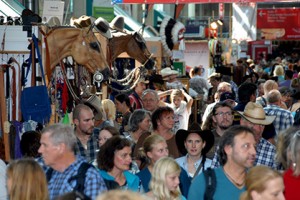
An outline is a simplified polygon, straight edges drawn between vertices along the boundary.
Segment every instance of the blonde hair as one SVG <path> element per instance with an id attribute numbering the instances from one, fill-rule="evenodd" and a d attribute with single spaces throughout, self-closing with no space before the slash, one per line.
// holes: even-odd
<path id="1" fill-rule="evenodd" d="M 240 199 L 241 200 L 252 200 L 251 193 L 253 191 L 257 191 L 255 192 L 261 193 L 265 190 L 268 183 L 270 181 L 277 178 L 282 178 L 282 176 L 280 173 L 280 172 L 274 170 L 266 166 L 256 166 L 252 168 L 251 168 L 248 173 L 246 179 L 245 185 L 246 187 L 246 191 L 241 194 Z"/>
<path id="2" fill-rule="evenodd" d="M 180 190 L 178 186 L 176 191 L 171 191 L 167 188 L 166 181 L 166 176 L 171 174 L 176 173 L 180 174 L 181 170 L 180 166 L 177 163 L 173 158 L 167 157 L 163 157 L 158 160 L 155 164 L 153 169 L 152 176 L 150 183 L 150 189 L 157 200 L 166 200 L 181 199 L 181 194 Z"/>
<path id="3" fill-rule="evenodd" d="M 282 65 L 276 65 L 274 71 L 274 75 L 276 76 L 280 76 L 284 75 L 284 69 Z"/>
<path id="4" fill-rule="evenodd" d="M 278 89 L 278 84 L 273 80 L 267 80 L 264 85 L 263 87 L 264 91 L 264 94 L 267 95 L 270 91 L 274 89 Z"/>
<path id="5" fill-rule="evenodd" d="M 179 89 L 173 89 L 170 96 L 171 97 L 171 101 L 173 102 L 173 98 L 176 97 L 181 97 L 182 98 L 184 96 L 182 91 Z"/>
<path id="6" fill-rule="evenodd" d="M 109 199 L 110 200 L 146 200 L 146 198 L 140 194 L 135 192 L 133 192 L 129 190 L 110 190 L 110 191 L 103 193 L 96 198 L 96 200 L 105 200 Z"/>
<path id="7" fill-rule="evenodd" d="M 113 101 L 109 99 L 103 99 L 102 102 L 102 106 L 104 111 L 106 115 L 106 118 L 108 118 L 104 120 L 115 120 L 116 116 L 116 107 Z"/>
<path id="8" fill-rule="evenodd" d="M 146 138 L 143 143 L 143 147 L 140 148 L 138 152 L 138 157 L 145 158 L 146 158 L 148 164 L 149 162 L 150 164 L 150 158 L 148 158 L 147 153 L 147 152 L 151 152 L 156 144 L 163 142 L 167 143 L 166 142 L 166 140 L 161 136 L 157 134 L 153 134 L 147 137 Z"/>
<path id="9" fill-rule="evenodd" d="M 42 200 L 49 200 L 48 192 L 47 183 L 46 177 L 44 172 L 38 163 L 32 159 L 24 159 L 16 160 L 10 163 L 7 169 L 7 179 L 10 179 L 12 184 L 9 193 L 9 200 L 31 200 L 35 199 Z"/>

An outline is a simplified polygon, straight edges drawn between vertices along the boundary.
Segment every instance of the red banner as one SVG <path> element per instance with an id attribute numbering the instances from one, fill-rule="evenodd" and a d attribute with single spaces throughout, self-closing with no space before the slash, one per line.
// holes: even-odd
<path id="1" fill-rule="evenodd" d="M 118 4 L 177 4 L 196 3 L 241 3 L 260 2 L 287 2 L 290 0 L 112 0 L 112 3 L 115 4 L 115 3 Z"/>
<path id="2" fill-rule="evenodd" d="M 279 8 L 275 9 L 257 9 L 257 29 L 260 29 L 262 39 L 286 39 L 291 40 L 296 39 L 300 39 L 300 9 L 298 8 Z"/>

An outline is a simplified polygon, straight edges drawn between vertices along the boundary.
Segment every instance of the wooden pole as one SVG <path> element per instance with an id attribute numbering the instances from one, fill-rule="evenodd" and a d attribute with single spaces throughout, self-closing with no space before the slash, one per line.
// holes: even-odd
<path id="1" fill-rule="evenodd" d="M 7 132 L 7 127 L 5 127 L 5 123 L 7 123 L 7 118 L 6 105 L 4 87 L 4 72 L 2 66 L 0 69 L 0 80 L 2 80 L 2 82 L 0 85 L 0 103 L 1 121 L 1 125 L 3 137 L 3 139 L 5 150 L 5 160 L 8 161 L 10 160 L 10 155 L 8 131 Z"/>

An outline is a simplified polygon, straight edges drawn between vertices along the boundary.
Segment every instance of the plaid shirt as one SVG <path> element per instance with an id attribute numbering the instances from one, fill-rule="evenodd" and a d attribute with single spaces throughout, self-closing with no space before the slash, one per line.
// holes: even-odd
<path id="1" fill-rule="evenodd" d="M 263 165 L 268 166 L 274 169 L 278 169 L 278 166 L 275 159 L 276 154 L 276 150 L 275 146 L 263 138 L 261 138 L 256 148 L 257 153 L 256 154 L 256 159 L 254 163 L 254 166 Z M 221 167 L 219 160 L 219 156 L 217 152 L 219 148 L 219 146 L 217 146 L 217 149 L 214 155 L 214 157 L 212 161 L 211 168 L 216 168 Z"/>
<path id="2" fill-rule="evenodd" d="M 84 157 L 87 161 L 87 162 L 91 162 L 95 160 L 97 156 L 97 151 L 99 148 L 98 140 L 99 130 L 95 128 L 92 134 L 87 143 L 87 149 L 85 149 L 80 140 L 77 137 L 77 142 L 75 148 L 75 153 L 76 155 L 80 155 Z"/>
<path id="3" fill-rule="evenodd" d="M 282 131 L 287 129 L 288 128 L 293 125 L 294 121 L 294 119 L 292 113 L 288 110 L 283 109 L 279 107 L 276 105 L 267 105 L 267 107 L 264 107 L 264 112 L 265 110 L 266 115 L 272 116 L 276 116 L 274 122 L 273 120 L 273 124 L 276 130 L 277 135 L 278 134 Z"/>
<path id="4" fill-rule="evenodd" d="M 85 162 L 84 158 L 80 156 L 76 156 L 76 161 L 72 163 L 69 167 L 64 170 L 64 172 L 59 172 L 55 170 L 53 170 L 51 178 L 48 184 L 48 188 L 50 197 L 50 200 L 54 199 L 56 197 L 66 193 L 69 192 L 73 191 L 73 189 L 76 185 L 76 180 L 69 182 L 68 180 L 72 177 L 76 175 L 79 168 L 82 163 Z M 103 179 L 95 168 L 91 167 L 90 167 L 86 173 L 85 184 L 84 194 L 88 196 L 92 199 L 94 200 L 101 193 L 107 190 L 106 186 Z"/>

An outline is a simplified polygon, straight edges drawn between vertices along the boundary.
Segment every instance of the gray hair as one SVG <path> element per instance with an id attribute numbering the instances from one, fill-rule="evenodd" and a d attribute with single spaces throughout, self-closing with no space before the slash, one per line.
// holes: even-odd
<path id="1" fill-rule="evenodd" d="M 48 126 L 42 130 L 42 134 L 49 134 L 49 137 L 53 144 L 56 145 L 60 144 L 62 143 L 66 145 L 69 150 L 74 151 L 77 140 L 74 130 L 70 125 L 58 124 L 59 123 L 51 125 Z"/>
<path id="2" fill-rule="evenodd" d="M 138 130 L 139 128 L 139 124 L 145 119 L 147 115 L 150 117 L 150 121 L 151 119 L 151 114 L 150 112 L 143 109 L 136 109 L 131 115 L 129 119 L 128 126 L 129 129 L 127 130 L 134 132 Z"/>
<path id="3" fill-rule="evenodd" d="M 288 152 L 290 153 L 290 158 L 288 161 L 288 166 L 292 166 L 293 168 L 293 175 L 295 176 L 299 176 L 300 174 L 300 153 L 299 155 L 300 147 L 300 134 L 299 125 L 298 127 L 298 131 L 294 132 L 293 137 L 290 138 L 290 144 L 288 148 Z"/>
<path id="4" fill-rule="evenodd" d="M 159 100 L 159 97 L 157 91 L 151 89 L 147 89 L 143 91 L 141 99 L 143 99 L 145 95 L 148 95 L 146 94 L 150 93 L 154 96 L 155 96 L 156 99 Z"/>

